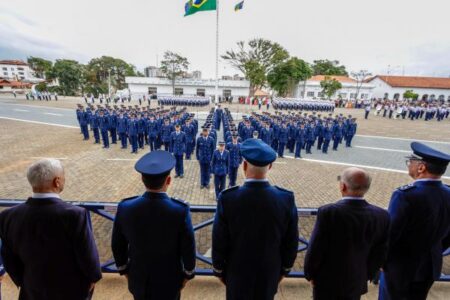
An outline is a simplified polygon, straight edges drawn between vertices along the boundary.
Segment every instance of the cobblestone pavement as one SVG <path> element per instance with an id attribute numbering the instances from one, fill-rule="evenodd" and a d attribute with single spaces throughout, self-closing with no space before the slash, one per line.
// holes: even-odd
<path id="1" fill-rule="evenodd" d="M 144 189 L 139 176 L 134 170 L 135 161 L 148 149 L 141 151 L 137 156 L 121 150 L 116 146 L 106 150 L 90 141 L 84 143 L 77 127 L 61 127 L 10 120 L 0 118 L 1 153 L 0 158 L 0 198 L 9 199 L 24 199 L 31 194 L 25 175 L 26 169 L 30 163 L 41 157 L 55 157 L 61 159 L 65 167 L 67 182 L 62 197 L 67 200 L 117 202 L 126 197 L 143 193 Z M 394 137 L 396 133 L 401 132 L 402 136 L 435 141 L 445 143 L 432 143 L 435 147 L 448 152 L 450 147 L 448 143 L 449 121 L 428 123 L 423 121 L 414 122 L 414 129 L 409 128 L 412 121 L 395 120 L 378 121 L 371 115 L 369 121 L 359 120 L 358 133 L 365 135 L 377 135 L 381 138 L 360 136 L 355 138 L 353 149 L 342 149 L 327 156 L 320 154 L 314 154 L 302 160 L 295 160 L 291 158 L 277 159 L 269 176 L 271 182 L 295 192 L 297 205 L 301 207 L 317 207 L 338 200 L 339 195 L 336 177 L 349 163 L 367 165 L 369 159 L 380 168 L 367 168 L 373 177 L 372 187 L 367 196 L 367 200 L 382 207 L 387 207 L 391 193 L 397 187 L 411 181 L 405 171 L 403 156 L 409 151 L 409 141 L 401 139 L 384 139 L 383 135 Z M 199 189 L 199 167 L 195 160 L 185 161 L 185 177 L 181 179 L 174 179 L 168 194 L 188 201 L 192 204 L 215 205 L 214 189 L 204 190 Z M 204 290 L 204 299 L 223 299 L 223 289 L 217 281 L 207 278 L 198 278 L 187 287 L 184 299 L 198 299 L 198 290 Z M 96 299 L 130 299 L 125 290 L 124 281 L 112 275 L 108 275 L 98 287 Z M 110 241 L 111 223 L 97 216 L 93 216 L 95 235 L 102 261 L 108 260 L 112 256 L 109 247 Z M 310 295 L 310 288 L 304 280 L 289 280 L 284 282 L 277 299 L 295 299 L 295 295 Z M 197 245 L 199 253 L 207 253 L 210 247 L 211 228 L 208 227 L 196 233 Z M 11 108 L 27 110 L 31 106 L 48 106 L 59 108 L 71 108 L 67 111 L 75 117 L 73 107 L 77 100 L 64 101 L 56 103 L 28 103 L 19 102 L 28 108 Z M 300 231 L 303 237 L 308 239 L 314 223 L 314 217 L 302 217 L 300 221 Z M 449 285 L 439 284 L 433 289 L 431 299 L 443 299 L 443 291 L 450 292 Z M 212 214 L 194 215 L 193 222 L 197 223 L 212 216 Z M 300 253 L 294 269 L 301 270 L 304 256 Z M 241 113 L 249 107 L 232 105 L 233 111 Z M 13 295 L 11 284 L 7 282 L 4 286 L 8 295 Z M 375 299 L 376 292 L 372 288 L 367 299 Z M 450 260 L 446 258 L 445 267 L 446 271 L 450 270 Z M 11 105 L 12 100 L 0 100 L 0 104 Z M 238 173 L 238 184 L 243 182 L 242 172 Z M 444 182 L 450 185 L 450 179 L 446 178 Z M 395 128 L 395 133 L 390 132 L 388 128 Z M 351 111 L 354 116 L 361 111 Z M 59 118 L 55 114 L 47 118 Z M 4 296 L 5 300 L 15 298 Z M 421 129 L 430 133 L 425 134 Z M 342 165 L 335 163 L 341 161 Z"/>

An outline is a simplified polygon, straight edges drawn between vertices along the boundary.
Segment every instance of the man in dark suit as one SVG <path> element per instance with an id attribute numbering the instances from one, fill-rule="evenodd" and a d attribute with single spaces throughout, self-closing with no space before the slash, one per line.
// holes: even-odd
<path id="1" fill-rule="evenodd" d="M 142 176 L 142 180 L 147 190 L 143 195 L 123 200 L 119 205 L 113 229 L 112 240 L 112 250 L 118 270 L 128 278 L 128 288 L 136 300 L 159 299 L 169 300 L 180 298 L 180 292 L 188 280 L 194 278 L 194 272 L 196 255 L 194 233 L 190 216 L 189 205 L 183 201 L 168 197 L 166 192 L 171 182 L 170 172 L 175 167 L 175 159 L 172 154 L 166 151 L 157 150 L 145 155 L 136 163 L 135 168 Z"/>
<path id="2" fill-rule="evenodd" d="M 435 280 L 440 277 L 443 262 L 442 254 L 450 245 L 450 188 L 442 183 L 441 177 L 445 172 L 450 159 L 450 155 L 438 151 L 418 142 L 414 142 L 410 145 L 415 155 L 409 156 L 407 162 L 409 174 L 415 181 L 399 188 L 393 193 L 389 206 L 389 212 L 391 219 L 391 227 L 389 237 L 389 247 L 387 259 L 381 276 L 379 298 L 385 300 L 426 299 L 428 292 Z"/>
<path id="3" fill-rule="evenodd" d="M 298 221 L 297 210 L 293 193 L 268 183 L 267 174 L 276 158 L 276 153 L 272 148 L 261 140 L 255 139 L 247 139 L 241 146 L 241 153 L 244 159 L 243 168 L 246 179 L 242 187 L 237 186 L 224 191 L 219 195 L 213 230 L 212 253 L 214 272 L 226 286 L 227 299 L 256 299 L 260 300 L 273 299 L 277 291 L 278 285 L 282 278 L 289 273 L 297 256 L 298 242 Z"/>
<path id="4" fill-rule="evenodd" d="M 92 232 L 89 214 L 85 209 L 63 202 L 58 195 L 63 191 L 65 180 L 64 171 L 60 161 L 53 159 L 43 159 L 30 166 L 27 173 L 28 180 L 33 190 L 33 195 L 24 203 L 4 211 L 0 215 L 0 236 L 2 240 L 2 247 L 1 252 L 6 270 L 14 282 L 20 289 L 19 299 L 35 299 L 58 300 L 63 299 L 78 300 L 87 299 L 92 294 L 94 283 L 101 279 L 101 273 L 98 255 Z"/>
<path id="5" fill-rule="evenodd" d="M 342 199 L 335 203 L 323 206 L 319 209 L 315 226 L 310 241 L 305 260 L 304 270 L 306 279 L 313 284 L 313 299 L 340 300 L 347 300 L 360 299 L 361 295 L 367 293 L 367 281 L 373 279 L 379 269 L 382 265 L 386 255 L 389 224 L 389 214 L 383 209 L 372 205 L 364 200 L 364 195 L 370 189 L 371 177 L 364 171 L 357 168 L 348 168 L 338 177 Z"/>

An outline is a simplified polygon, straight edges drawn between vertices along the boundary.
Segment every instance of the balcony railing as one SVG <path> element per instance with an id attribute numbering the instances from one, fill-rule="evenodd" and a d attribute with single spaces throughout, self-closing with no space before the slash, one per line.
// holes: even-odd
<path id="1" fill-rule="evenodd" d="M 93 202 L 84 202 L 66 201 L 72 204 L 82 207 L 88 210 L 91 218 L 98 218 L 97 222 L 92 222 L 94 233 L 96 237 L 97 246 L 102 249 L 105 257 L 101 255 L 102 264 L 102 271 L 106 273 L 116 273 L 117 271 L 114 260 L 108 251 L 110 251 L 110 232 L 115 216 L 114 212 L 117 210 L 117 203 Z M 216 208 L 215 206 L 204 206 L 192 205 L 190 208 L 192 216 L 194 231 L 198 234 L 203 229 L 207 229 L 211 230 L 214 219 L 214 215 Z M 197 252 L 196 256 L 200 266 L 195 269 L 196 275 L 209 276 L 213 276 L 212 265 L 212 259 L 199 251 L 199 245 L 197 245 Z M 317 216 L 317 208 L 298 208 L 299 222 L 299 227 L 303 228 L 304 223 L 308 223 L 309 231 L 312 231 L 313 222 L 305 219 Z M 0 199 L 0 209 L 8 208 L 25 202 L 24 200 L 10 199 Z M 309 242 L 301 232 L 299 239 L 298 253 L 301 257 L 307 249 Z M 287 277 L 304 278 L 304 272 L 299 270 L 294 269 Z M 450 282 L 450 274 L 442 274 L 439 281 Z M 210 215 L 205 219 L 195 222 L 197 215 Z M 99 240 L 98 236 L 104 237 L 101 240 L 105 241 L 107 245 L 99 245 Z M 450 248 L 443 253 L 443 257 L 450 256 Z M 446 264 L 448 269 L 450 269 L 450 262 Z M 206 246 L 210 248 L 210 239 Z M 105 224 L 105 220 L 111 224 Z M 96 224 L 98 224 L 100 228 L 96 228 Z"/>

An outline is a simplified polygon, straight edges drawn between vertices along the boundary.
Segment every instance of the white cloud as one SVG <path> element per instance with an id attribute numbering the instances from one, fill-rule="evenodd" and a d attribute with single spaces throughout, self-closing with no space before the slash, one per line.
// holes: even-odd
<path id="1" fill-rule="evenodd" d="M 368 69 L 373 73 L 386 73 L 389 65 L 398 67 L 390 71 L 399 74 L 404 69 L 407 74 L 436 75 L 450 75 L 450 36 L 448 32 L 450 21 L 446 13 L 450 10 L 450 2 L 443 0 L 420 1 L 416 0 L 380 0 L 376 1 L 344 0 L 301 1 L 295 0 L 245 0 L 245 9 L 235 13 L 233 7 L 238 1 L 221 0 L 221 53 L 234 46 L 237 40 L 247 40 L 254 37 L 261 37 L 277 41 L 288 49 L 290 53 L 308 61 L 321 58 L 338 59 L 351 70 Z M 105 55 L 119 57 L 142 68 L 147 65 L 154 65 L 163 52 L 168 49 L 179 52 L 190 60 L 192 69 L 202 70 L 205 77 L 214 76 L 215 42 L 215 12 L 203 12 L 184 18 L 183 12 L 185 0 L 130 0 L 123 2 L 99 0 L 58 1 L 52 0 L 16 0 L 5 3 L 0 9 L 0 56 L 15 50 L 28 55 L 39 55 L 79 59 L 85 62 L 90 58 Z M 223 62 L 220 66 L 220 73 L 232 74 L 237 72 Z"/>

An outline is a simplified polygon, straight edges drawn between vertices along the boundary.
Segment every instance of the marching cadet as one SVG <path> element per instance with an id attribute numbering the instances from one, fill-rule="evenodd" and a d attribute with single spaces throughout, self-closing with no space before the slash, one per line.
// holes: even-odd
<path id="1" fill-rule="evenodd" d="M 338 123 L 337 121 L 333 127 L 333 151 L 337 151 L 340 140 L 342 138 L 343 132 L 342 125 L 342 121 L 339 120 Z"/>
<path id="2" fill-rule="evenodd" d="M 191 119 L 186 119 L 186 124 L 182 127 L 182 131 L 186 134 L 186 159 L 190 161 L 195 145 L 195 130 L 194 126 L 191 122 Z"/>
<path id="3" fill-rule="evenodd" d="M 79 121 L 80 125 L 84 138 L 84 140 L 89 140 L 89 133 L 88 128 L 89 116 L 85 110 L 83 109 L 85 108 L 81 108 L 81 112 Z"/>
<path id="4" fill-rule="evenodd" d="M 315 137 L 314 133 L 315 131 L 315 127 L 313 122 L 312 121 L 310 125 L 306 127 L 305 136 L 306 147 L 305 145 L 306 154 L 310 154 L 312 153 L 311 150 L 313 143 L 314 145 Z"/>
<path id="5" fill-rule="evenodd" d="M 301 123 L 299 128 L 297 128 L 296 132 L 295 143 L 296 141 L 295 152 L 295 158 L 301 158 L 301 150 L 303 147 L 303 145 L 305 142 L 306 131 L 304 123 Z"/>
<path id="6" fill-rule="evenodd" d="M 293 121 L 290 121 L 288 125 L 288 139 L 287 148 L 288 148 L 290 153 L 293 153 L 295 149 L 295 144 L 296 130 L 296 126 L 295 126 Z"/>
<path id="7" fill-rule="evenodd" d="M 315 129 L 315 135 L 317 139 L 318 144 L 317 145 L 317 150 L 321 150 L 323 143 L 323 129 L 324 127 L 322 121 L 319 119 L 316 124 Z M 320 118 L 320 115 L 319 116 Z"/>
<path id="8" fill-rule="evenodd" d="M 441 152 L 421 143 L 415 142 L 411 144 L 413 155 L 407 157 L 408 174 L 416 181 L 399 188 L 392 194 L 388 210 L 390 215 L 391 222 L 387 260 L 381 274 L 379 292 L 379 299 L 385 300 L 412 299 L 422 300 L 426 299 L 429 290 L 435 281 L 440 277 L 443 263 L 443 253 L 450 245 L 450 187 L 443 184 L 441 180 L 442 175 L 446 172 L 447 166 L 450 161 L 450 155 Z"/>
<path id="9" fill-rule="evenodd" d="M 117 120 L 117 129 L 121 143 L 121 147 L 122 149 L 126 149 L 127 147 L 127 139 L 128 123 L 127 119 L 124 116 L 123 112 L 121 112 L 119 113 L 119 117 Z"/>
<path id="10" fill-rule="evenodd" d="M 98 112 L 95 112 L 91 117 L 91 128 L 92 128 L 95 141 L 95 144 L 100 144 L 100 138 L 99 125 Z"/>
<path id="11" fill-rule="evenodd" d="M 112 144 L 117 144 L 117 114 L 115 109 L 114 111 L 113 109 L 112 114 L 110 114 L 110 133 L 112 141 Z"/>
<path id="12" fill-rule="evenodd" d="M 354 136 L 356 134 L 357 126 L 356 121 L 355 123 L 356 118 L 350 118 L 349 121 L 348 128 L 346 134 L 346 147 L 351 147 L 351 143 Z"/>
<path id="13" fill-rule="evenodd" d="M 214 151 L 212 158 L 211 164 L 212 172 L 214 175 L 214 180 L 216 199 L 218 198 L 220 193 L 225 189 L 226 183 L 226 177 L 229 171 L 230 161 L 230 156 L 229 151 L 225 150 L 225 143 L 221 141 L 217 150 Z"/>
<path id="14" fill-rule="evenodd" d="M 245 141 L 247 139 L 252 138 L 254 130 L 254 129 L 251 125 L 249 121 L 246 121 L 244 127 L 242 127 L 240 136 L 242 141 Z"/>
<path id="15" fill-rule="evenodd" d="M 164 145 L 164 150 L 166 151 L 170 151 L 170 140 L 172 131 L 174 130 L 173 125 L 170 124 L 170 120 L 169 119 L 165 119 L 163 124 L 160 130 L 161 140 Z"/>
<path id="16" fill-rule="evenodd" d="M 379 207 L 370 204 L 363 198 L 371 184 L 371 176 L 363 170 L 356 168 L 346 168 L 338 178 L 339 182 L 339 189 L 342 196 L 340 201 L 320 207 L 305 259 L 304 268 L 306 279 L 313 284 L 313 300 L 339 300 L 344 299 L 353 300 L 360 299 L 361 295 L 368 292 L 367 282 L 374 279 L 377 272 L 384 262 L 388 242 L 389 218 L 388 212 Z"/>
<path id="17" fill-rule="evenodd" d="M 284 156 L 284 152 L 285 146 L 288 140 L 288 130 L 286 125 L 287 124 L 283 122 L 279 130 L 278 137 L 278 157 L 283 158 Z"/>
<path id="18" fill-rule="evenodd" d="M 322 153 L 327 154 L 329 145 L 332 138 L 333 132 L 333 127 L 331 122 L 329 122 L 324 126 L 323 131 L 324 142 L 322 146 Z"/>
<path id="19" fill-rule="evenodd" d="M 150 151 L 153 151 L 157 149 L 156 145 L 156 141 L 158 134 L 158 124 L 153 115 L 152 116 L 151 114 L 150 119 L 147 123 L 147 129 L 149 137 L 148 138 L 149 143 L 150 147 Z"/>
<path id="20" fill-rule="evenodd" d="M 137 122 L 135 118 L 135 114 L 133 113 L 131 113 L 130 118 L 128 121 L 127 126 L 128 132 L 127 132 L 130 142 L 130 144 L 132 149 L 131 153 L 137 154 L 138 152 L 138 144 L 137 140 L 138 130 L 138 126 Z"/>
<path id="21" fill-rule="evenodd" d="M 265 126 L 260 129 L 260 133 L 259 135 L 262 141 L 269 145 L 272 145 L 273 137 L 273 129 L 271 128 L 269 123 L 266 123 Z"/>
<path id="22" fill-rule="evenodd" d="M 281 126 L 280 122 L 278 119 L 274 125 L 273 123 L 273 136 L 272 145 L 271 145 L 273 150 L 276 151 L 278 150 L 279 138 L 279 134 Z"/>
<path id="23" fill-rule="evenodd" d="M 170 140 L 170 151 L 174 156 L 176 160 L 175 168 L 175 172 L 176 172 L 175 178 L 179 178 L 178 177 L 182 178 L 184 177 L 184 173 L 183 156 L 186 151 L 186 137 L 185 133 L 181 131 L 181 127 L 178 123 L 176 126 L 175 124 L 175 131 L 171 133 Z"/>
<path id="24" fill-rule="evenodd" d="M 99 126 L 103 143 L 103 148 L 109 148 L 109 138 L 108 134 L 109 126 L 109 117 L 105 115 L 103 110 L 102 108 L 99 112 L 98 123 L 99 121 Z"/>
<path id="25" fill-rule="evenodd" d="M 135 299 L 156 299 L 175 300 L 180 299 L 180 294 L 186 283 L 194 277 L 196 255 L 194 231 L 192 226 L 189 205 L 184 201 L 169 197 L 166 192 L 171 182 L 170 172 L 175 167 L 175 158 L 167 151 L 154 151 L 145 155 L 136 163 L 135 168 L 141 175 L 146 191 L 142 196 L 125 199 L 119 204 L 113 228 L 112 239 L 112 250 L 117 267 L 121 275 L 127 276 L 129 290 L 133 295 Z"/>
<path id="26" fill-rule="evenodd" d="M 236 185 L 237 174 L 238 172 L 239 167 L 243 160 L 240 151 L 241 144 L 238 141 L 238 136 L 233 134 L 232 138 L 232 142 L 227 144 L 227 147 L 226 147 L 229 152 L 230 158 L 229 171 L 228 176 L 229 174 L 229 187 L 232 187 Z"/>
<path id="27" fill-rule="evenodd" d="M 138 145 L 140 149 L 142 149 L 144 148 L 144 144 L 145 126 L 145 122 L 140 113 L 138 113 L 137 116 L 137 120 L 136 120 L 138 128 Z"/>
<path id="28" fill-rule="evenodd" d="M 200 181 L 201 185 L 201 189 L 205 188 L 209 188 L 210 176 L 210 172 L 211 162 L 214 150 L 214 143 L 213 139 L 209 135 L 206 126 L 202 131 L 202 135 L 197 138 L 196 149 L 196 157 L 199 162 L 200 166 L 200 174 L 201 178 Z"/>
<path id="29" fill-rule="evenodd" d="M 214 111 L 214 116 L 216 121 L 215 128 L 216 130 L 220 130 L 220 127 L 221 121 L 223 117 L 223 111 L 220 104 L 216 107 L 215 113 Z"/>
<path id="30" fill-rule="evenodd" d="M 267 174 L 276 158 L 276 153 L 270 146 L 258 139 L 249 139 L 241 144 L 241 152 L 244 159 L 243 168 L 246 179 L 243 186 L 238 186 L 225 190 L 219 195 L 212 234 L 212 256 L 214 273 L 226 286 L 226 298 L 230 300 L 241 299 L 273 299 L 277 291 L 279 283 L 290 271 L 297 256 L 298 238 L 298 216 L 293 192 L 272 185 L 268 182 Z"/>

